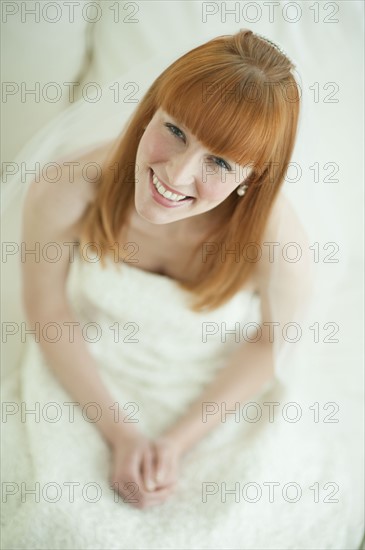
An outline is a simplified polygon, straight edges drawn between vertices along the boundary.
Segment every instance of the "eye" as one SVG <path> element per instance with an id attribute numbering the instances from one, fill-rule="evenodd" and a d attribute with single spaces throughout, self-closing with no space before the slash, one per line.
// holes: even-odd
<path id="1" fill-rule="evenodd" d="M 182 138 L 185 144 L 186 140 L 185 135 L 179 128 L 174 125 L 170 123 L 165 123 L 164 125 L 168 128 L 171 133 L 178 138 Z M 212 157 L 217 165 L 223 168 L 228 171 L 232 170 L 231 166 L 225 161 L 223 159 L 215 157 Z"/>
<path id="2" fill-rule="evenodd" d="M 174 125 L 170 123 L 165 123 L 164 125 L 169 129 L 171 133 L 177 137 L 182 137 L 185 143 L 185 136 L 183 132 L 177 127 Z"/>
<path id="3" fill-rule="evenodd" d="M 230 166 L 227 162 L 220 158 L 215 158 L 215 163 L 219 166 L 227 170 L 227 171 L 231 171 L 231 167 Z M 221 163 L 223 164 L 220 164 Z"/>

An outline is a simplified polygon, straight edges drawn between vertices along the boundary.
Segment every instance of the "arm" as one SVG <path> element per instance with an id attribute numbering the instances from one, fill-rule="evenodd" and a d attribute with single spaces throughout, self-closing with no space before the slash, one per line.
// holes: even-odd
<path id="1" fill-rule="evenodd" d="M 280 194 L 270 216 L 261 243 L 278 243 L 275 257 L 271 256 L 269 247 L 262 246 L 262 257 L 255 267 L 254 278 L 260 298 L 262 338 L 254 343 L 245 342 L 229 360 L 226 366 L 220 370 L 217 377 L 204 391 L 197 401 L 192 404 L 186 415 L 179 419 L 176 424 L 168 429 L 162 438 L 176 446 L 179 452 L 184 453 L 209 432 L 221 421 L 221 414 L 208 415 L 203 423 L 203 411 L 204 403 L 215 402 L 220 410 L 224 401 L 226 410 L 234 410 L 237 402 L 244 403 L 250 400 L 269 381 L 273 378 L 277 367 L 277 358 L 283 344 L 281 329 L 277 331 L 275 336 L 271 339 L 267 323 L 277 323 L 282 328 L 286 323 L 300 319 L 311 294 L 313 285 L 307 237 L 293 208 L 285 197 Z M 297 262 L 286 261 L 282 251 L 285 244 L 294 242 L 301 248 L 301 260 Z"/>
<path id="2" fill-rule="evenodd" d="M 216 378 L 203 392 L 198 400 L 194 402 L 186 415 L 182 418 L 163 435 L 169 440 L 172 440 L 182 454 L 187 451 L 197 442 L 221 422 L 222 418 L 221 413 L 222 403 L 224 402 L 226 410 L 234 410 L 237 402 L 243 403 L 250 400 L 251 396 L 256 394 L 274 375 L 272 351 L 272 344 L 260 340 L 255 343 L 245 342 L 230 359 L 227 365 L 220 370 Z M 204 404 L 213 402 L 219 406 L 216 414 L 207 415 L 206 422 L 203 422 L 203 412 Z"/>
<path id="3" fill-rule="evenodd" d="M 49 368 L 65 389 L 81 406 L 91 402 L 97 403 L 101 409 L 100 419 L 93 423 L 111 450 L 111 468 L 109 474 L 109 483 L 126 501 L 138 508 L 144 508 L 162 502 L 173 490 L 172 484 L 164 483 L 154 484 L 154 462 L 153 447 L 150 440 L 134 425 L 123 421 L 126 417 L 120 409 L 119 423 L 115 423 L 112 407 L 115 401 L 104 384 L 98 372 L 98 367 L 83 338 L 80 327 L 76 325 L 73 342 L 68 341 L 68 332 L 63 332 L 59 341 L 51 342 L 44 339 L 41 330 L 39 345 Z M 66 180 L 51 184 L 42 180 L 31 185 L 25 200 L 23 214 L 22 240 L 28 250 L 34 249 L 37 242 L 41 251 L 46 243 L 57 243 L 62 251 L 60 260 L 56 262 L 47 262 L 41 253 L 36 262 L 33 254 L 27 254 L 22 264 L 23 300 L 26 317 L 31 325 L 38 321 L 41 326 L 50 321 L 55 322 L 61 327 L 77 321 L 68 302 L 66 291 L 66 280 L 70 265 L 69 250 L 65 243 L 76 242 L 79 229 L 78 225 L 88 201 L 93 199 L 91 185 L 80 177 L 72 184 Z M 134 501 L 130 502 L 130 482 L 136 484 L 138 491 Z M 54 175 L 48 175 L 52 181 Z"/>
<path id="4" fill-rule="evenodd" d="M 40 251 L 47 242 L 57 243 L 63 252 L 58 262 L 46 261 L 41 253 L 37 262 L 34 254 L 27 254 L 22 264 L 23 300 L 27 319 L 32 327 L 36 321 L 42 326 L 51 321 L 66 329 L 65 323 L 77 322 L 69 305 L 65 290 L 66 278 L 70 266 L 69 249 L 63 243 L 77 241 L 77 223 L 87 203 L 91 189 L 89 183 L 82 181 L 72 184 L 66 181 L 51 184 L 42 180 L 32 183 L 26 197 L 23 212 L 22 238 L 27 250 L 34 250 L 35 243 L 39 243 Z M 123 422 L 115 423 L 111 407 L 115 401 L 104 385 L 98 373 L 97 366 L 82 336 L 81 328 L 75 324 L 74 341 L 70 343 L 67 330 L 62 330 L 60 341 L 50 342 L 44 339 L 41 330 L 39 345 L 49 367 L 68 393 L 82 406 L 89 402 L 96 402 L 101 408 L 101 419 L 94 424 L 109 446 L 113 445 L 115 440 L 123 436 L 135 434 L 137 431 L 133 424 Z"/>

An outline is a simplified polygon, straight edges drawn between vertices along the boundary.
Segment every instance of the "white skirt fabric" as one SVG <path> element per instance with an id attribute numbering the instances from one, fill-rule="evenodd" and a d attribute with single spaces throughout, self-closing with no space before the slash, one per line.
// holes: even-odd
<path id="1" fill-rule="evenodd" d="M 337 409 L 332 405 L 325 411 L 321 403 L 317 409 L 307 391 L 290 391 L 275 381 L 253 398 L 250 405 L 241 406 L 186 455 L 182 462 L 180 479 L 175 493 L 162 505 L 141 511 L 134 508 L 110 489 L 108 482 L 110 457 L 108 449 L 95 428 L 63 390 L 46 365 L 38 345 L 30 339 L 16 376 L 8 377 L 3 390 L 8 412 L 3 428 L 3 447 L 6 451 L 3 473 L 3 548 L 43 549 L 66 549 L 247 548 L 353 548 L 360 535 L 359 490 L 355 482 L 351 452 L 343 436 Z M 90 349 L 97 360 L 103 380 L 119 404 L 129 404 L 127 410 L 143 432 L 153 437 L 178 418 L 219 369 L 237 344 L 233 337 L 223 344 L 219 335 L 202 340 L 202 323 L 226 322 L 228 328 L 238 320 L 243 324 L 257 320 L 257 303 L 254 295 L 244 292 L 207 316 L 191 312 L 184 303 L 186 296 L 172 280 L 125 264 L 117 266 L 109 262 L 106 269 L 76 256 L 68 281 L 68 296 L 81 326 L 87 328 Z M 117 325 L 121 336 L 115 338 Z"/>
<path id="2" fill-rule="evenodd" d="M 362 400 L 355 366 L 358 348 L 350 343 L 353 332 L 345 330 L 345 339 L 335 346 L 306 340 L 291 354 L 284 354 L 275 368 L 276 377 L 245 405 L 241 405 L 183 458 L 177 490 L 163 505 L 143 510 L 135 509 L 109 488 L 110 452 L 97 431 L 51 373 L 36 341 L 22 333 L 24 315 L 20 298 L 19 233 L 24 192 L 19 172 L 8 178 L 5 194 L 3 241 L 5 245 L 3 315 L 6 337 L 3 341 L 2 398 L 3 402 L 2 545 L 4 549 L 218 549 L 331 549 L 358 548 L 363 534 L 362 456 L 358 442 Z M 116 265 L 109 259 L 106 267 L 75 255 L 66 286 L 69 299 L 80 325 L 86 327 L 87 343 L 100 368 L 100 375 L 117 402 L 124 405 L 142 432 L 153 438 L 176 421 L 225 364 L 238 343 L 231 334 L 223 344 L 220 332 L 202 339 L 203 323 L 226 323 L 226 328 L 259 321 L 258 296 L 243 291 L 211 313 L 193 313 L 187 306 L 185 292 L 172 280 L 125 263 Z M 115 107 L 76 105 L 39 134 L 20 155 L 17 163 L 56 160 L 82 147 L 90 147 L 90 125 L 100 128 L 99 141 L 117 134 L 122 122 L 115 118 Z M 345 327 L 351 316 L 352 295 L 344 291 L 336 297 L 337 315 Z M 324 299 L 307 324 L 307 334 L 311 323 L 329 321 L 328 295 Z"/>

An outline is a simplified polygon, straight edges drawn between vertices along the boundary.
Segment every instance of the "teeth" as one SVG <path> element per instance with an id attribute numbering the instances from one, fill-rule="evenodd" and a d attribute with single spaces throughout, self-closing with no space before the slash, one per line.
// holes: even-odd
<path id="1" fill-rule="evenodd" d="M 159 194 L 172 201 L 179 201 L 184 199 L 188 196 L 180 195 L 176 194 L 169 191 L 164 187 L 158 179 L 155 174 L 152 175 L 153 183 L 159 193 Z"/>

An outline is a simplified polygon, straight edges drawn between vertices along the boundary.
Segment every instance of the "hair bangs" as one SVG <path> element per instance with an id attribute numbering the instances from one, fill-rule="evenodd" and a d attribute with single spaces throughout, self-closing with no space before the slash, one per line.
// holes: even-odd
<path id="1" fill-rule="evenodd" d="M 279 133 L 277 126 L 281 122 L 277 107 L 269 93 L 270 89 L 266 84 L 262 73 L 251 67 L 243 71 L 242 67 L 232 72 L 232 67 L 228 68 L 217 65 L 214 73 L 211 66 L 208 74 L 202 74 L 201 66 L 198 78 L 193 69 L 188 75 L 177 70 L 173 71 L 167 83 L 162 79 L 156 95 L 157 104 L 181 124 L 185 126 L 212 154 L 230 159 L 240 165 L 258 167 L 268 162 L 276 148 Z"/>

